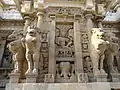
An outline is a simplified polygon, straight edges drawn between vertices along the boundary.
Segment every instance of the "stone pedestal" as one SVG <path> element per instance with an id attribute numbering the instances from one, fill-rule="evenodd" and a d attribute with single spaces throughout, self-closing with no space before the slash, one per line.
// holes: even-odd
<path id="1" fill-rule="evenodd" d="M 120 82 L 120 73 L 111 73 L 113 83 L 114 82 Z"/>
<path id="2" fill-rule="evenodd" d="M 118 83 L 114 84 L 104 82 L 102 83 L 96 82 L 98 83 L 29 83 L 15 84 L 7 84 L 6 89 L 7 90 L 111 90 L 111 88 L 119 89 L 120 87 L 120 83 L 116 84 Z"/>
<path id="3" fill-rule="evenodd" d="M 47 83 L 54 83 L 55 79 L 54 78 L 54 74 L 46 74 L 45 77 L 44 82 Z"/>
<path id="4" fill-rule="evenodd" d="M 97 82 L 107 82 L 107 74 L 105 73 L 98 73 L 100 74 L 96 74 L 94 75 Z"/>
<path id="5" fill-rule="evenodd" d="M 36 83 L 37 78 L 37 74 L 27 74 L 26 77 L 26 83 Z"/>
<path id="6" fill-rule="evenodd" d="M 12 73 L 9 75 L 10 77 L 9 83 L 19 83 L 20 79 L 20 73 Z"/>
<path id="7" fill-rule="evenodd" d="M 87 73 L 78 73 L 77 78 L 78 76 L 78 83 L 87 83 L 88 81 L 88 77 Z"/>

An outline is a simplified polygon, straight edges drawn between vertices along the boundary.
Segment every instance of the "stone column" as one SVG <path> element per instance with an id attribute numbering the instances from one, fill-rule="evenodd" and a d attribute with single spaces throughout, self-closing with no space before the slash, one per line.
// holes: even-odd
<path id="1" fill-rule="evenodd" d="M 99 28 L 103 28 L 102 23 L 101 21 L 98 21 L 98 26 Z"/>
<path id="2" fill-rule="evenodd" d="M 90 31 L 93 27 L 92 16 L 92 14 L 88 14 L 86 15 L 87 21 L 87 29 L 89 33 L 88 34 L 88 35 L 92 35 L 90 33 Z"/>
<path id="3" fill-rule="evenodd" d="M 26 31 L 27 28 L 30 24 L 31 19 L 30 16 L 25 16 L 24 18 L 25 22 L 24 29 L 22 30 Z"/>
<path id="4" fill-rule="evenodd" d="M 74 25 L 74 43 L 75 49 L 75 53 L 76 63 L 75 61 L 76 67 L 76 73 L 83 73 L 83 65 L 82 62 L 83 64 L 82 59 L 82 51 L 81 46 L 82 48 L 81 43 L 81 36 L 80 29 L 79 25 L 80 27 L 79 20 L 76 16 L 75 18 Z"/>
<path id="5" fill-rule="evenodd" d="M 82 76 L 84 76 L 83 65 L 82 55 L 82 51 L 81 47 L 82 49 L 81 42 L 81 37 L 80 26 L 80 22 L 79 24 L 80 17 L 76 16 L 74 18 L 74 39 L 75 53 L 75 70 L 77 77 L 77 82 L 81 83 L 83 82 L 80 82 L 80 79 L 84 80 L 86 78 Z"/>
<path id="6" fill-rule="evenodd" d="M 97 17 L 100 18 L 96 21 L 98 21 L 98 26 L 99 28 L 103 28 L 102 23 L 103 17 L 101 16 Z"/>
<path id="7" fill-rule="evenodd" d="M 55 54 L 56 56 L 55 51 L 55 27 L 56 23 L 55 20 L 55 16 L 50 16 L 51 20 L 51 24 L 50 22 L 51 25 L 49 35 L 50 33 L 49 37 L 50 35 L 49 40 L 49 61 L 48 74 L 52 74 L 51 75 L 52 77 L 54 75 L 55 76 L 56 69 L 56 65 Z M 50 82 L 51 82 L 51 81 L 50 80 Z M 49 76 L 50 76 L 50 75 L 49 75 Z"/>
<path id="8" fill-rule="evenodd" d="M 43 23 L 43 12 L 38 12 L 37 15 L 38 18 L 37 23 L 37 27 L 40 28 L 42 23 Z"/>
<path id="9" fill-rule="evenodd" d="M 86 9 L 92 9 L 94 5 L 93 4 L 93 0 L 86 0 Z"/>

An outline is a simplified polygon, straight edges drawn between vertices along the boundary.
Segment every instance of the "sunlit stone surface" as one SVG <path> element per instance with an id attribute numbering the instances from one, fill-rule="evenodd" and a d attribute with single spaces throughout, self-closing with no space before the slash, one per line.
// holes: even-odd
<path id="1" fill-rule="evenodd" d="M 0 3 L 0 90 L 5 88 L 6 85 L 6 90 L 39 90 L 81 90 L 109 90 L 112 88 L 120 89 L 120 41 L 120 25 L 120 3 L 116 0 L 1 0 Z"/>

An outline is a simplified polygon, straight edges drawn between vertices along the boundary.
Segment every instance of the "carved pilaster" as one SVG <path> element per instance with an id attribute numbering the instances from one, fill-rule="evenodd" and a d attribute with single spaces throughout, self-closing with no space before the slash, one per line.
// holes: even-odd
<path id="1" fill-rule="evenodd" d="M 99 15 L 97 20 L 98 22 L 98 26 L 99 28 L 103 28 L 102 22 L 103 20 L 103 18 L 100 14 L 100 17 Z"/>
<path id="2" fill-rule="evenodd" d="M 98 26 L 99 28 L 103 28 L 101 20 L 98 21 Z"/>
<path id="3" fill-rule="evenodd" d="M 26 31 L 27 28 L 30 24 L 31 19 L 30 16 L 25 16 L 24 18 L 25 22 L 24 29 L 22 30 Z"/>
<path id="4" fill-rule="evenodd" d="M 37 27 L 40 28 L 43 21 L 43 12 L 38 12 L 37 15 L 38 18 L 37 23 Z"/>
<path id="5" fill-rule="evenodd" d="M 87 21 L 87 26 L 88 36 L 88 40 L 91 40 L 90 37 L 91 39 L 91 30 L 93 27 L 92 16 L 93 18 L 92 14 L 88 14 L 86 15 Z M 90 42 L 91 42 L 92 41 L 90 41 Z M 89 46 L 90 46 L 90 45 L 89 44 Z"/>
<path id="6" fill-rule="evenodd" d="M 76 63 L 75 61 L 76 65 L 76 74 L 79 73 L 83 73 L 83 67 L 82 60 L 82 56 L 81 43 L 81 36 L 79 35 L 81 35 L 80 31 L 80 27 L 78 26 L 80 26 L 79 21 L 80 17 L 75 16 L 74 25 L 74 41 L 75 49 L 75 53 Z"/>
<path id="7" fill-rule="evenodd" d="M 92 9 L 94 5 L 93 4 L 93 0 L 86 0 L 86 9 Z"/>
<path id="8" fill-rule="evenodd" d="M 92 14 L 88 14 L 86 15 L 87 21 L 87 28 L 89 31 L 92 27 L 93 28 L 92 16 L 93 18 Z"/>
<path id="9" fill-rule="evenodd" d="M 50 33 L 49 46 L 49 66 L 48 73 L 51 74 L 55 75 L 55 73 L 56 69 L 55 71 L 56 66 L 54 65 L 56 65 L 55 54 L 56 56 L 55 51 L 55 16 L 50 16 L 51 20 L 51 24 Z"/>

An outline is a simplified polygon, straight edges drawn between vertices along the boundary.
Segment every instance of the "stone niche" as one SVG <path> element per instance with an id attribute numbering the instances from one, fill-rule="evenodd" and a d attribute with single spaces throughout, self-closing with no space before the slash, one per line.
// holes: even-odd
<path id="1" fill-rule="evenodd" d="M 74 48 L 74 36 L 73 23 L 69 24 L 70 23 L 64 23 L 66 24 L 63 23 L 59 24 L 61 23 L 56 23 L 55 39 L 55 44 L 56 60 L 56 82 L 65 82 L 63 83 L 75 82 L 75 62 L 74 51 L 75 53 Z"/>

